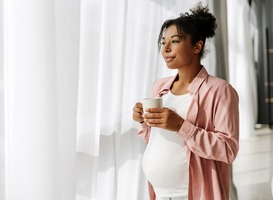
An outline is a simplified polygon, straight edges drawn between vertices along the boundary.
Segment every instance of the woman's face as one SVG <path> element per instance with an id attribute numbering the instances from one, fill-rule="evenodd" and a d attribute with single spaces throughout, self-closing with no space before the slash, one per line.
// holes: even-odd
<path id="1" fill-rule="evenodd" d="M 173 69 L 179 69 L 184 67 L 189 66 L 193 63 L 194 60 L 198 58 L 198 54 L 196 53 L 195 52 L 195 47 L 192 45 L 190 37 L 188 36 L 183 40 L 179 34 L 175 25 L 171 25 L 166 29 L 164 33 L 161 41 L 162 43 L 161 52 L 164 59 L 168 68 Z"/>

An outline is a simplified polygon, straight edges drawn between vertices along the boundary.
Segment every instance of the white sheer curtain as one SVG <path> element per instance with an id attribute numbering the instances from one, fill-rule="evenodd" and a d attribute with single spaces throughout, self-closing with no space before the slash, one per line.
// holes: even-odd
<path id="1" fill-rule="evenodd" d="M 245 138 L 249 137 L 253 134 L 257 118 L 257 81 L 255 67 L 255 60 L 258 57 L 254 54 L 255 52 L 255 46 L 254 45 L 257 40 L 257 29 L 255 29 L 252 18 L 254 17 L 251 12 L 250 7 L 247 0 L 238 1 L 236 0 L 227 0 L 228 20 L 228 34 L 229 66 L 230 80 L 231 84 L 235 87 L 239 95 L 240 100 L 239 104 L 240 108 L 240 137 Z"/>
<path id="2" fill-rule="evenodd" d="M 3 44 L 1 54 L 2 61 L 1 69 L 4 73 L 1 91 L 1 103 L 4 99 L 4 108 L 1 104 L 1 110 L 4 110 L 4 116 L 1 120 L 5 127 L 1 132 L 1 154 L 5 151 L 4 158 L 1 156 L 1 199 L 14 200 L 26 199 L 31 200 L 65 200 L 74 199 L 75 193 L 76 128 L 77 84 L 78 74 L 79 8 L 79 2 L 70 0 L 19 0 L 3 0 L 1 4 L 2 11 L 1 31 Z"/>
<path id="3" fill-rule="evenodd" d="M 176 73 L 167 70 L 157 50 L 157 37 L 162 22 L 171 17 L 177 17 L 179 13 L 187 11 L 199 1 L 188 1 L 173 0 L 169 1 L 159 0 L 100 0 L 38 0 L 1 0 L 0 10 L 4 14 L 0 16 L 0 143 L 0 199 L 11 200 L 123 200 L 132 200 L 147 199 L 146 181 L 142 173 L 141 160 L 145 145 L 136 134 L 138 124 L 132 121 L 131 116 L 134 103 L 150 95 L 152 83 L 156 78 Z M 214 39 L 207 42 L 210 51 L 204 63 L 212 73 L 216 71 Z M 212 1 L 208 1 L 209 5 L 213 5 Z"/>

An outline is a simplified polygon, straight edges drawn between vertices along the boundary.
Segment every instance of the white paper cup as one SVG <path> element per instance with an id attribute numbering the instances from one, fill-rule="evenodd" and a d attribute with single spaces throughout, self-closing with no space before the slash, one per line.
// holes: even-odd
<path id="1" fill-rule="evenodd" d="M 162 108 L 163 106 L 163 99 L 161 97 L 158 97 L 154 98 L 146 98 L 142 100 L 142 102 L 144 113 L 145 111 L 145 109 L 150 108 Z"/>

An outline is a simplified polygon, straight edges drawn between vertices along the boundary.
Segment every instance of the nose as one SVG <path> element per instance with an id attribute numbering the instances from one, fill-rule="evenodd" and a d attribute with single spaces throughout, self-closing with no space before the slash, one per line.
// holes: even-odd
<path id="1" fill-rule="evenodd" d="M 170 51 L 171 53 L 171 49 L 169 44 L 167 42 L 163 47 L 163 52 L 169 53 Z"/>
<path id="2" fill-rule="evenodd" d="M 165 47 L 165 52 L 169 53 L 170 51 L 171 53 L 171 50 L 168 46 L 166 49 Z"/>

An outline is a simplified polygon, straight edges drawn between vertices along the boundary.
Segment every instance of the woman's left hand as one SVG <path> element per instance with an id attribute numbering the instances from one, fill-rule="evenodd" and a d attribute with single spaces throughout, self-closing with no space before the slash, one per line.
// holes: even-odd
<path id="1" fill-rule="evenodd" d="M 166 108 L 149 108 L 145 110 L 147 112 L 142 116 L 144 117 L 144 121 L 146 122 L 148 126 L 155 127 L 157 127 L 169 130 L 178 132 L 180 129 L 184 121 L 185 120 L 181 117 L 174 111 L 170 109 Z"/>

